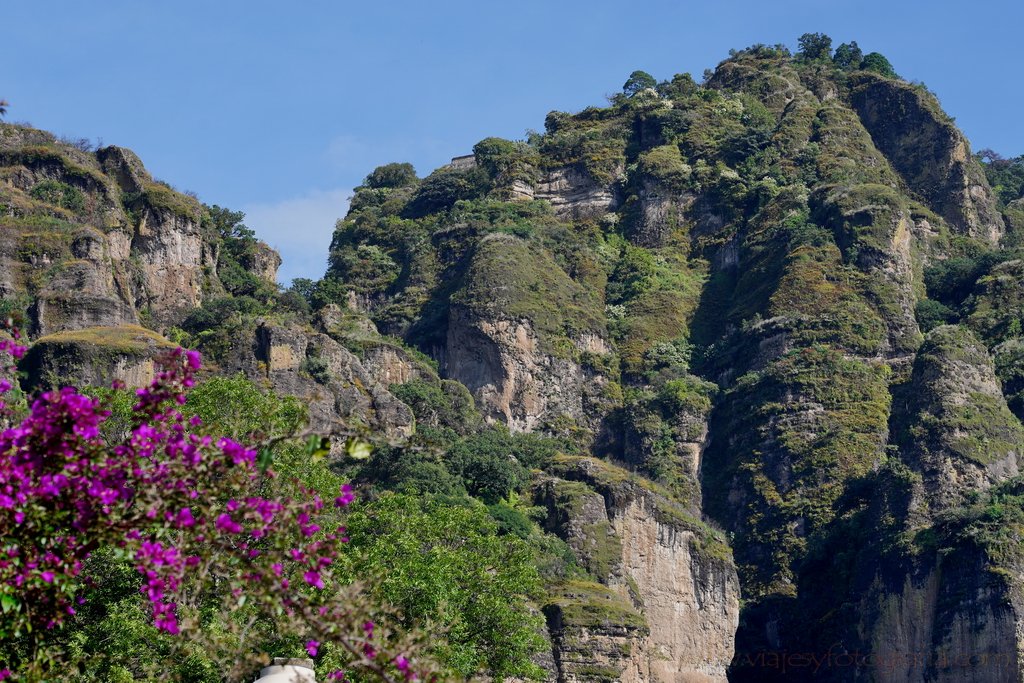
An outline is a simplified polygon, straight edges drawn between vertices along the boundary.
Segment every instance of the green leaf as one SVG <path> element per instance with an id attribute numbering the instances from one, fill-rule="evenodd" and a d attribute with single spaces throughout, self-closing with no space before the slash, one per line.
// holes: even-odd
<path id="1" fill-rule="evenodd" d="M 265 471 L 273 462 L 273 454 L 268 448 L 264 448 L 259 451 L 259 454 L 257 460 L 257 464 L 261 471 Z"/>
<path id="2" fill-rule="evenodd" d="M 20 610 L 20 602 L 12 596 L 8 595 L 0 595 L 0 608 L 5 614 L 14 611 Z"/>
<path id="3" fill-rule="evenodd" d="M 349 457 L 356 460 L 364 460 L 370 457 L 373 449 L 371 444 L 361 439 L 350 437 L 346 443 L 346 452 Z"/>
<path id="4" fill-rule="evenodd" d="M 315 435 L 311 435 L 307 441 L 305 451 L 307 456 L 314 462 L 319 461 L 329 454 L 330 450 L 330 443 L 329 438 Z"/>

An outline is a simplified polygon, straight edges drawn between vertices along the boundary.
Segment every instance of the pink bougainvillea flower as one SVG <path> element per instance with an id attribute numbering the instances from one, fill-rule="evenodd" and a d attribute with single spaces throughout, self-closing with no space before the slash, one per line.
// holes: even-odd
<path id="1" fill-rule="evenodd" d="M 304 580 L 310 585 L 320 589 L 324 589 L 324 584 L 319 572 L 310 570 L 305 572 L 303 575 Z"/>
<path id="2" fill-rule="evenodd" d="M 215 526 L 219 530 L 234 534 L 240 534 L 243 530 L 242 526 L 232 519 L 230 515 L 226 513 L 223 513 L 217 517 Z"/>
<path id="3" fill-rule="evenodd" d="M 341 488 L 341 495 L 335 499 L 335 505 L 338 507 L 346 507 L 354 501 L 355 497 L 352 487 L 348 484 L 344 484 Z"/>
<path id="4" fill-rule="evenodd" d="M 195 523 L 190 507 L 185 507 L 179 511 L 176 519 L 177 525 L 181 527 L 192 527 Z"/>

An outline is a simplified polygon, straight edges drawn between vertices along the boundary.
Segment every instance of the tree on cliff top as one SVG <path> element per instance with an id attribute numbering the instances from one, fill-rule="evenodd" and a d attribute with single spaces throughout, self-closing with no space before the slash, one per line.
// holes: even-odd
<path id="1" fill-rule="evenodd" d="M 832 40 L 828 35 L 821 33 L 805 33 L 799 39 L 800 50 L 799 55 L 807 61 L 823 61 L 831 58 L 832 46 Z"/>
<path id="2" fill-rule="evenodd" d="M 863 53 L 855 40 L 848 43 L 843 43 L 837 48 L 833 57 L 834 64 L 841 69 L 848 70 L 859 68 L 863 58 Z"/>
<path id="3" fill-rule="evenodd" d="M 389 188 L 398 188 L 407 186 L 416 182 L 417 178 L 415 170 L 412 164 L 395 162 L 379 166 L 372 171 L 364 180 L 364 186 L 372 189 Z"/>
<path id="4" fill-rule="evenodd" d="M 657 87 L 657 81 L 648 73 L 641 70 L 632 72 L 623 86 L 623 92 L 626 96 L 631 97 L 643 90 Z"/>
<path id="5" fill-rule="evenodd" d="M 886 57 L 877 52 L 873 52 L 866 55 L 860 65 L 861 69 L 875 72 L 890 78 L 899 78 L 892 65 Z"/>

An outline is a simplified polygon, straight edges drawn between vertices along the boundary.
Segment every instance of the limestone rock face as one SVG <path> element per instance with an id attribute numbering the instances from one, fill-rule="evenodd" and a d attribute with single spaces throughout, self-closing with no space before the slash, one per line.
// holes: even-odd
<path id="1" fill-rule="evenodd" d="M 387 344 L 376 344 L 364 349 L 361 361 L 363 366 L 377 382 L 386 387 L 392 384 L 403 384 L 416 379 L 425 379 L 431 374 L 424 369 L 422 362 L 412 358 L 409 353 L 399 347 Z"/>
<path id="2" fill-rule="evenodd" d="M 1007 232 L 1014 234 L 1021 234 L 1024 230 L 1024 198 L 1020 198 L 1012 201 L 1007 204 L 1004 214 L 1004 221 L 1007 228 Z"/>
<path id="3" fill-rule="evenodd" d="M 1019 473 L 1019 460 L 1024 450 L 1024 429 L 1008 408 L 987 350 L 971 332 L 960 326 L 942 326 L 929 333 L 914 362 L 907 416 L 896 413 L 903 424 L 907 425 L 906 448 L 910 458 L 909 465 L 922 475 L 922 496 L 927 509 L 934 513 L 961 503 L 968 492 L 984 490 Z"/>
<path id="4" fill-rule="evenodd" d="M 1021 286 L 1024 281 L 1024 261 L 1014 259 L 995 265 L 987 275 L 979 280 L 976 285 L 970 301 L 970 310 L 966 322 L 977 334 L 986 339 L 1005 341 L 1013 337 L 1013 328 L 1020 323 L 1013 322 L 1024 315 L 1024 290 Z"/>
<path id="5" fill-rule="evenodd" d="M 887 157 L 912 190 L 923 198 L 933 210 L 962 232 L 996 244 L 1002 236 L 1004 225 L 985 175 L 971 155 L 969 145 L 963 135 L 941 110 L 933 96 L 908 84 L 861 72 L 853 80 L 852 103 L 877 146 Z"/>
<path id="6" fill-rule="evenodd" d="M 120 187 L 126 192 L 141 192 L 153 179 L 144 167 L 143 163 L 135 153 L 128 149 L 116 146 L 109 146 L 96 151 L 96 155 L 105 173 L 113 178 Z"/>
<path id="7" fill-rule="evenodd" d="M 130 387 L 144 386 L 152 380 L 154 372 L 154 359 L 160 354 L 174 348 L 173 344 L 151 331 L 136 325 L 95 327 L 59 332 L 41 337 L 32 344 L 21 366 L 26 371 L 28 380 L 24 387 L 28 391 L 51 389 L 67 386 L 109 386 L 115 380 L 120 380 Z"/>
<path id="8" fill-rule="evenodd" d="M 661 183 L 650 179 L 645 179 L 639 192 L 640 212 L 632 239 L 639 246 L 655 248 L 663 246 L 669 236 L 685 219 L 685 214 L 695 202 L 696 198 L 695 194 L 675 192 Z"/>
<path id="9" fill-rule="evenodd" d="M 141 277 L 141 286 L 138 294 L 149 310 L 155 325 L 168 326 L 178 322 L 202 301 L 205 273 L 215 269 L 215 261 L 205 247 L 197 219 L 167 210 L 152 210 L 144 214 L 131 240 L 130 257 L 138 260 Z"/>
<path id="10" fill-rule="evenodd" d="M 610 350 L 596 316 L 594 296 L 568 277 L 545 251 L 530 249 L 524 241 L 509 235 L 491 234 L 481 240 L 472 259 L 461 291 L 453 298 L 449 310 L 442 368 L 443 374 L 464 384 L 472 393 L 480 411 L 489 421 L 505 423 L 512 431 L 536 431 L 548 421 L 564 416 L 580 423 L 585 422 L 584 397 L 598 380 L 593 373 L 585 372 L 579 361 L 581 354 L 606 355 Z"/>
<path id="11" fill-rule="evenodd" d="M 26 279 L 36 277 L 35 273 L 48 270 L 48 281 L 39 289 L 34 306 L 34 332 L 44 335 L 63 330 L 98 325 L 133 324 L 139 322 L 139 311 L 145 311 L 154 325 L 163 328 L 179 322 L 202 301 L 205 276 L 212 264 L 194 223 L 182 222 L 179 218 L 165 216 L 169 221 L 154 230 L 144 226 L 134 239 L 119 230 L 104 234 L 85 228 L 69 234 L 65 244 L 54 245 L 54 253 L 26 259 L 24 247 L 15 242 L 10 244 L 15 252 L 6 251 L 8 286 L 13 293 L 23 288 Z"/>
<path id="12" fill-rule="evenodd" d="M 68 235 L 68 244 L 60 245 L 52 258 L 44 254 L 34 262 L 21 265 L 21 270 L 36 271 L 53 264 L 49 281 L 39 292 L 35 309 L 35 332 L 41 334 L 93 325 L 137 324 L 140 311 L 144 311 L 153 325 L 162 329 L 178 323 L 192 310 L 202 302 L 207 275 L 216 265 L 200 234 L 197 222 L 169 212 L 146 212 L 136 231 L 114 230 L 106 234 L 86 228 Z"/>
<path id="13" fill-rule="evenodd" d="M 152 179 L 134 152 L 114 146 L 92 152 L 57 140 L 50 134 L 27 127 L 0 124 L 0 156 L 5 172 L 0 180 L 0 198 L 12 213 L 0 246 L 1 283 L 8 295 L 32 297 L 31 333 L 41 335 L 88 326 L 113 326 L 141 322 L 163 331 L 181 322 L 212 291 L 218 290 L 216 244 L 201 228 L 202 208 L 198 201 Z M 269 280 L 275 277 L 279 256 L 263 244 L 247 266 Z"/>
<path id="14" fill-rule="evenodd" d="M 650 497 L 643 497 L 631 502 L 612 519 L 613 530 L 622 540 L 622 571 L 638 585 L 643 612 L 652 630 L 647 641 L 649 674 L 642 679 L 654 681 L 723 681 L 733 654 L 733 640 L 739 617 L 739 582 L 730 561 L 709 556 L 698 549 L 700 541 L 693 532 L 659 520 Z"/>
<path id="15" fill-rule="evenodd" d="M 508 189 L 510 201 L 529 201 L 535 199 L 536 192 L 532 184 L 517 179 L 512 182 Z"/>
<path id="16" fill-rule="evenodd" d="M 584 565 L 601 579 L 604 589 L 576 585 L 566 588 L 577 611 L 566 609 L 565 594 L 557 592 L 549 613 L 549 627 L 555 637 L 556 657 L 566 681 L 580 665 L 581 652 L 590 652 L 591 666 L 614 667 L 622 681 L 724 681 L 733 655 L 733 640 L 739 617 L 739 583 L 728 547 L 686 510 L 627 472 L 592 458 L 563 458 L 553 467 L 561 476 L 540 481 L 536 489 L 537 501 L 548 509 L 548 528 L 567 540 Z M 599 629 L 587 617 L 614 603 L 608 591 L 619 597 L 619 623 Z M 589 641 L 574 646 L 567 633 Z M 618 658 L 608 656 L 618 648 Z M 639 618 L 630 616 L 629 605 Z"/>
<path id="17" fill-rule="evenodd" d="M 411 410 L 391 394 L 377 378 L 365 369 L 358 358 L 329 336 L 267 322 L 254 328 L 247 343 L 238 343 L 226 370 L 243 373 L 254 381 L 267 381 L 274 392 L 283 395 L 293 395 L 302 398 L 308 406 L 311 428 L 328 431 L 341 421 L 350 426 L 364 425 L 388 438 L 400 439 L 412 435 L 413 419 Z"/>
<path id="18" fill-rule="evenodd" d="M 84 230 L 70 243 L 73 260 L 65 262 L 43 289 L 35 302 L 36 333 L 44 335 L 60 331 L 97 326 L 113 326 L 138 323 L 138 317 L 134 308 L 121 297 L 108 245 L 102 234 L 89 230 Z"/>
<path id="19" fill-rule="evenodd" d="M 862 613 L 878 619 L 869 631 L 870 649 L 875 660 L 885 664 L 875 668 L 875 680 L 881 683 L 921 683 L 934 681 L 944 683 L 998 683 L 1021 680 L 1024 670 L 1024 643 L 1017 627 L 1023 615 L 1020 597 L 1009 592 L 1001 582 L 989 574 L 980 555 L 968 556 L 961 552 L 944 559 L 920 577 L 907 578 L 902 588 L 863 600 L 861 604 Z"/>
<path id="20" fill-rule="evenodd" d="M 268 282 L 275 283 L 277 280 L 277 272 L 282 262 L 280 255 L 273 249 L 263 242 L 258 242 L 254 254 L 243 265 L 249 270 Z"/>
<path id="21" fill-rule="evenodd" d="M 479 408 L 488 420 L 505 424 L 514 432 L 532 431 L 540 427 L 544 419 L 564 414 L 580 420 L 583 416 L 583 371 L 579 365 L 570 360 L 557 358 L 541 351 L 538 339 L 529 320 L 494 320 L 480 319 L 464 308 L 453 307 L 450 318 L 446 351 L 446 374 L 464 384 L 473 394 Z"/>
<path id="22" fill-rule="evenodd" d="M 629 600 L 603 585 L 585 581 L 574 581 L 560 587 L 544 609 L 551 638 L 554 672 L 550 680 L 561 682 L 583 683 L 596 680 L 612 680 L 635 683 L 647 680 L 645 641 L 650 631 Z"/>
<path id="23" fill-rule="evenodd" d="M 611 187 L 602 186 L 585 173 L 573 167 L 566 167 L 551 171 L 536 187 L 532 198 L 549 201 L 558 216 L 576 219 L 598 217 L 609 211 L 614 210 L 620 201 Z"/>
<path id="24" fill-rule="evenodd" d="M 57 143 L 52 135 L 46 132 L 20 126 L 0 124 L 0 162 L 6 171 L 0 185 L 7 185 L 5 200 L 9 200 L 15 215 L 36 213 L 41 210 L 58 219 L 74 218 L 101 228 L 109 228 L 122 224 L 126 219 L 118 185 L 101 171 L 95 155 L 72 146 Z M 48 199 L 58 199 L 53 190 L 64 192 L 64 187 L 71 188 L 69 195 L 73 201 L 60 197 L 56 208 Z"/>

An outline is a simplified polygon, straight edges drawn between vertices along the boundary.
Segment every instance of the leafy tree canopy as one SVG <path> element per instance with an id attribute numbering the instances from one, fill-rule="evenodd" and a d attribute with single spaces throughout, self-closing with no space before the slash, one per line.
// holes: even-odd
<path id="1" fill-rule="evenodd" d="M 873 52 L 866 55 L 860 65 L 861 69 L 878 73 L 889 78 L 898 78 L 898 76 L 889 60 L 881 54 L 877 52 Z"/>
<path id="2" fill-rule="evenodd" d="M 832 39 L 828 35 L 821 33 L 805 33 L 799 39 L 799 44 L 800 48 L 798 54 L 804 59 L 808 61 L 822 61 L 830 58 L 832 50 Z"/>
<path id="3" fill-rule="evenodd" d="M 658 85 L 659 92 L 664 96 L 679 99 L 692 95 L 696 92 L 698 88 L 697 84 L 690 73 L 685 73 L 681 74 L 675 74 L 671 80 Z"/>
<path id="4" fill-rule="evenodd" d="M 838 68 L 845 70 L 850 70 L 858 68 L 863 60 L 863 53 L 855 40 L 848 43 L 843 43 L 837 48 L 833 57 L 833 61 Z"/>
<path id="5" fill-rule="evenodd" d="M 416 194 L 403 212 L 403 217 L 416 218 L 438 211 L 448 209 L 458 201 L 479 198 L 485 194 L 489 187 L 489 179 L 484 169 L 476 168 L 462 170 L 443 168 L 434 172 L 421 183 Z"/>
<path id="6" fill-rule="evenodd" d="M 255 232 L 244 225 L 243 221 L 245 216 L 244 212 L 235 211 L 216 205 L 206 206 L 207 212 L 206 222 L 221 238 L 232 238 L 246 240 L 255 240 Z"/>
<path id="7" fill-rule="evenodd" d="M 410 626 L 430 620 L 448 632 L 448 639 L 436 642 L 434 654 L 441 663 L 467 678 L 481 670 L 498 680 L 508 677 L 535 678 L 542 674 L 529 658 L 544 646 L 540 637 L 541 617 L 526 610 L 525 600 L 540 589 L 540 581 L 529 546 L 518 538 L 497 535 L 497 526 L 483 505 L 451 506 L 411 496 L 388 494 L 350 516 L 347 526 L 355 553 L 346 557 L 353 578 L 363 575 L 372 568 L 389 567 L 385 577 L 375 590 L 377 598 L 398 607 Z"/>
<path id="8" fill-rule="evenodd" d="M 623 92 L 626 96 L 631 97 L 643 90 L 657 87 L 657 81 L 648 73 L 641 70 L 632 72 L 623 86 Z"/>
<path id="9" fill-rule="evenodd" d="M 413 164 L 396 162 L 383 165 L 376 168 L 365 178 L 364 183 L 366 187 L 375 189 L 386 188 L 398 188 L 407 186 L 416 182 L 417 178 Z"/>

